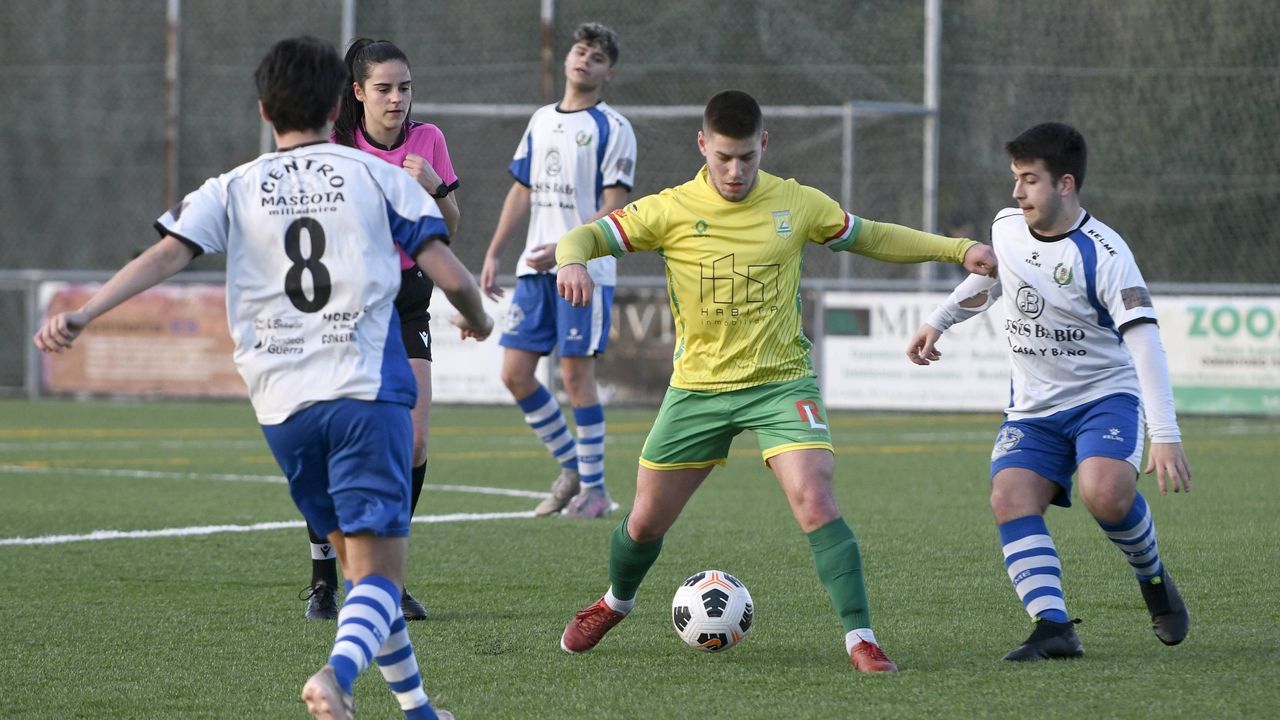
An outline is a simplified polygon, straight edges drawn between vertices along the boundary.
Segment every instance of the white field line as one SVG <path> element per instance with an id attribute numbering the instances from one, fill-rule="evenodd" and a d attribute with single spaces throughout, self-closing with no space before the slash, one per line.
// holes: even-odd
<path id="1" fill-rule="evenodd" d="M 130 531 L 101 530 L 79 535 L 57 535 L 33 537 L 0 538 L 0 546 L 56 545 L 77 542 L 123 539 L 145 539 L 167 537 L 186 537 L 233 533 L 239 533 L 304 527 L 305 523 L 299 519 L 290 521 L 267 522 L 244 525 L 216 525 Z M 444 515 L 414 516 L 413 522 L 426 524 L 530 518 L 534 517 L 533 511 L 499 513 L 460 513 Z"/>
<path id="2" fill-rule="evenodd" d="M 121 469 L 47 467 L 16 465 L 0 465 L 0 474 L 69 475 L 139 479 L 197 480 L 286 484 L 286 480 L 283 476 L 263 475 L 225 474 Z M 550 497 L 548 492 L 503 488 L 429 483 L 424 485 L 425 490 L 491 495 L 539 499 Z"/>
<path id="3" fill-rule="evenodd" d="M 23 545 L 45 545 L 98 540 L 194 536 L 305 527 L 302 520 L 259 523 L 248 525 L 218 525 L 133 531 L 101 530 L 79 535 L 60 535 L 33 537 L 0 538 L 0 546 Z M 159 471 L 81 468 L 55 468 L 0 465 L 0 474 L 74 475 L 144 479 L 206 480 L 286 484 L 286 479 L 280 476 L 194 473 Z M 540 499 L 549 497 L 549 493 L 505 488 L 441 484 L 424 484 L 424 490 Z M 495 520 L 534 517 L 533 511 L 500 513 L 463 513 L 443 515 L 414 516 L 413 523 L 438 523 Z"/>
<path id="4" fill-rule="evenodd" d="M 200 480 L 287 484 L 283 476 L 181 472 L 98 468 L 50 467 L 17 465 L 0 465 L 0 474 L 74 475 L 79 476 L 106 477 L 137 479 Z"/>

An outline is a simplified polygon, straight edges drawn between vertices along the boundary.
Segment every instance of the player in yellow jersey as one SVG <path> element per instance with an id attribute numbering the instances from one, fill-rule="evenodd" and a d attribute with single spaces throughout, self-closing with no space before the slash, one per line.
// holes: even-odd
<path id="1" fill-rule="evenodd" d="M 808 242 L 892 262 L 946 261 L 963 264 L 971 273 L 994 274 L 996 259 L 990 248 L 968 240 L 948 238 L 855 217 L 818 190 L 758 170 L 769 139 L 758 103 L 747 93 L 726 90 L 709 100 L 697 142 L 707 164 L 692 181 L 637 200 L 595 222 L 571 230 L 557 244 L 558 291 L 576 306 L 589 302 L 593 287 L 585 265 L 588 258 L 647 250 L 660 252 L 665 259 L 670 300 L 677 334 L 671 383 L 640 457 L 636 493 L 631 512 L 613 532 L 609 568 L 611 587 L 599 601 L 576 615 L 562 634 L 561 647 L 572 654 L 589 651 L 632 609 L 639 585 L 661 550 L 663 537 L 712 468 L 725 462 L 732 438 L 744 430 L 756 432 L 764 460 L 778 479 L 801 529 L 807 534 L 818 573 L 844 625 L 846 650 L 855 669 L 866 672 L 890 672 L 897 669 L 873 636 L 858 544 L 833 495 L 834 456 L 826 416 L 802 328 L 799 291 L 801 253 Z"/>

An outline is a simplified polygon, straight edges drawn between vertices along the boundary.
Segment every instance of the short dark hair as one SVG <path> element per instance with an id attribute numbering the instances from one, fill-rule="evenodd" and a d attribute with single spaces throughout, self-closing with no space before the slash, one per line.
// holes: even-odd
<path id="1" fill-rule="evenodd" d="M 357 84 L 363 87 L 371 73 L 374 66 L 393 60 L 402 62 L 409 68 L 409 61 L 407 55 L 390 41 L 359 38 L 350 45 L 344 58 L 344 65 L 349 71 L 348 81 L 344 83 L 341 95 L 341 109 L 334 126 L 334 135 L 339 144 L 356 147 L 355 135 L 364 115 L 363 103 L 356 97 L 353 86 Z M 409 113 L 405 113 L 405 124 L 409 122 Z"/>
<path id="2" fill-rule="evenodd" d="M 1087 147 L 1082 134 L 1071 126 L 1055 122 L 1046 122 L 1028 129 L 1006 144 L 1005 148 L 1011 159 L 1017 162 L 1032 162 L 1037 159 L 1043 160 L 1055 185 L 1065 174 L 1073 175 L 1077 191 L 1083 186 L 1087 167 Z"/>
<path id="3" fill-rule="evenodd" d="M 619 57 L 619 41 L 617 33 L 610 28 L 598 22 L 589 22 L 579 25 L 574 34 L 574 43 L 583 42 L 597 47 L 605 53 L 609 59 L 610 66 L 615 65 Z"/>
<path id="4" fill-rule="evenodd" d="M 283 132 L 294 130 L 316 130 L 324 127 L 329 113 L 337 103 L 342 86 L 347 80 L 348 72 L 333 46 L 328 42 L 309 36 L 300 36 L 279 41 L 265 54 L 254 74 L 259 98 L 276 131 Z"/>
<path id="5" fill-rule="evenodd" d="M 704 130 L 736 139 L 748 138 L 760 133 L 764 126 L 762 111 L 757 101 L 748 93 L 737 90 L 725 90 L 712 97 L 705 107 L 703 119 Z"/>

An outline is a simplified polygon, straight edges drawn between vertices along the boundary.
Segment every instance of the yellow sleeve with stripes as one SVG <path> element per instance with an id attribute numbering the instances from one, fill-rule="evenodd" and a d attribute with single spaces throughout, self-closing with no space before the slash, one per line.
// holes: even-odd
<path id="1" fill-rule="evenodd" d="M 912 263 L 935 261 L 963 264 L 965 252 L 977 242 L 968 239 L 950 238 L 920 231 L 899 225 L 862 219 L 855 239 L 848 248 L 849 252 L 884 261 L 896 263 Z"/>
<path id="2" fill-rule="evenodd" d="M 604 233 L 595 223 L 581 225 L 569 231 L 558 241 L 556 249 L 556 259 L 558 265 L 565 265 L 576 264 L 586 266 L 587 260 L 612 254 Z"/>

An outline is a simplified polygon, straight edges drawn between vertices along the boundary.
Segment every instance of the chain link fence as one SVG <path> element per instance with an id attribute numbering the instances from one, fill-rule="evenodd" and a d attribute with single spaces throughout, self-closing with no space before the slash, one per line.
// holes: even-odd
<path id="1" fill-rule="evenodd" d="M 1086 134 L 1093 155 L 1082 196 L 1088 209 L 1120 232 L 1136 250 L 1149 282 L 1280 283 L 1280 145 L 1274 141 L 1280 126 L 1280 4 L 1269 0 L 1081 0 L 1065 3 L 1044 0 L 943 0 L 938 229 L 984 234 L 989 218 L 1011 202 L 1005 141 L 1032 124 L 1050 119 L 1073 123 Z M 0 4 L 0 88 L 10 100 L 0 107 L 0 209 L 4 219 L 0 269 L 112 269 L 155 239 L 150 224 L 165 209 L 166 0 L 48 1 Z M 787 0 L 613 2 L 560 0 L 549 35 L 553 100 L 563 90 L 561 63 L 577 23 L 596 19 L 618 30 L 623 51 L 606 98 L 616 106 L 700 104 L 728 86 L 749 90 L 766 105 L 836 106 L 853 100 L 920 104 L 924 94 L 924 1 Z M 266 47 L 281 37 L 305 32 L 341 43 L 342 0 L 280 0 L 270 3 L 181 0 L 177 189 L 186 194 L 204 179 L 257 156 L 262 138 L 251 75 Z M 539 105 L 543 102 L 543 34 L 536 0 L 362 0 L 355 4 L 355 33 L 397 42 L 412 59 L 417 102 Z M 455 249 L 477 271 L 511 179 L 505 170 L 526 118 L 443 115 L 426 118 L 443 127 L 460 176 L 462 221 Z M 859 120 L 850 209 L 869 218 L 922 226 L 923 121 L 919 116 Z M 772 137 L 764 169 L 842 195 L 842 127 L 830 118 L 765 118 Z M 698 169 L 697 117 L 633 119 L 639 142 L 637 195 L 686 181 Z M 854 258 L 850 274 L 860 278 L 912 277 L 912 270 Z M 21 341 L 21 313 L 0 314 L 0 337 Z M 832 278 L 840 266 L 812 253 L 807 274 Z M 619 269 L 625 274 L 656 274 L 657 258 L 636 258 Z M 197 269 L 219 269 L 218 258 L 201 258 Z"/>

